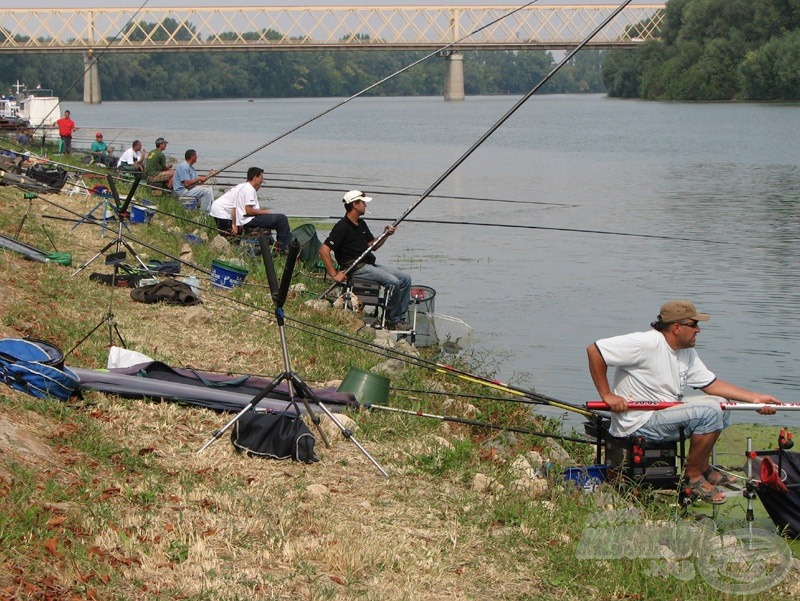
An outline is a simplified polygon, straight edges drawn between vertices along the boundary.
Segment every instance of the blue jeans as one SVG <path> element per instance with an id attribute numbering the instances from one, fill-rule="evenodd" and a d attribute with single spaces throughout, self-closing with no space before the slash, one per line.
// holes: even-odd
<path id="1" fill-rule="evenodd" d="M 278 244 L 278 248 L 280 252 L 286 253 L 291 245 L 292 239 L 288 220 L 285 215 L 278 213 L 269 213 L 265 214 L 257 215 L 244 226 L 245 231 L 253 229 L 268 229 L 275 230 Z"/>
<path id="2" fill-rule="evenodd" d="M 388 302 L 387 317 L 386 321 L 390 324 L 406 321 L 410 301 L 411 277 L 399 270 L 380 265 L 365 265 L 352 272 L 353 276 L 366 280 L 376 282 L 384 286 L 393 286 L 392 292 Z"/>
<path id="3" fill-rule="evenodd" d="M 214 200 L 210 187 L 197 186 L 191 189 L 185 189 L 179 192 L 176 192 L 180 198 L 188 198 L 190 197 L 198 201 L 200 210 L 207 213 L 210 209 L 210 207 Z"/>
<path id="4" fill-rule="evenodd" d="M 694 434 L 706 434 L 722 430 L 728 426 L 730 413 L 721 409 L 720 403 L 726 399 L 704 395 L 702 396 L 688 397 L 682 405 L 655 411 L 645 424 L 633 433 L 653 442 L 676 441 L 680 439 L 680 429 L 683 428 L 685 437 L 689 438 Z"/>

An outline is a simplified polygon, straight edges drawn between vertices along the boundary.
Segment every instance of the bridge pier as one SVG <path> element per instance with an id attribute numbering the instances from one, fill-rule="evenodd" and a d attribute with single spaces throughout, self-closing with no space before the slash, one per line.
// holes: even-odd
<path id="1" fill-rule="evenodd" d="M 84 70 L 83 102 L 86 104 L 100 104 L 102 101 L 99 74 L 99 60 L 94 58 L 93 54 L 93 50 L 89 49 L 84 55 Z"/>
<path id="2" fill-rule="evenodd" d="M 452 51 L 447 51 L 443 53 L 446 59 L 446 67 L 444 97 L 444 101 L 461 101 L 465 100 L 464 81 L 463 56 L 460 52 Z"/>

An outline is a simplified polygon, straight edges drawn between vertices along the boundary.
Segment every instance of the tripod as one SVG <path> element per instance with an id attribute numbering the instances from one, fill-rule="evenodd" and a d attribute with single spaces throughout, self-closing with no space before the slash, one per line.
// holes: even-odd
<path id="1" fill-rule="evenodd" d="M 69 276 L 70 279 L 82 271 L 100 256 L 112 247 L 116 248 L 115 254 L 120 254 L 121 247 L 125 247 L 138 262 L 147 273 L 152 273 L 130 244 L 123 238 L 122 231 L 123 226 L 127 228 L 126 221 L 129 215 L 128 209 L 141 178 L 141 174 L 136 174 L 135 180 L 128 193 L 123 203 L 121 203 L 112 175 L 109 173 L 108 178 L 109 186 L 115 202 L 111 207 L 117 217 L 118 225 L 116 238 L 108 243 L 90 259 Z M 116 282 L 117 267 L 122 263 L 125 258 L 125 253 L 121 252 L 122 256 L 120 260 L 115 263 L 114 278 L 114 285 Z M 110 204 L 107 199 L 102 202 Z"/>
<path id="2" fill-rule="evenodd" d="M 115 333 L 123 348 L 128 348 L 120 332 L 113 313 L 113 301 L 120 265 L 126 260 L 126 254 L 121 248 L 126 248 L 149 274 L 151 272 L 132 247 L 123 237 L 122 228 L 128 215 L 128 208 L 138 185 L 140 177 L 137 177 L 124 202 L 120 203 L 119 196 L 112 177 L 109 173 L 108 180 L 115 202 L 112 208 L 117 215 L 118 223 L 117 237 L 108 243 L 96 254 L 72 274 L 70 275 L 70 279 L 82 271 L 113 246 L 115 251 L 106 256 L 105 264 L 113 267 L 113 271 L 108 311 L 101 321 L 72 348 L 64 356 L 68 356 L 101 327 L 107 323 L 110 347 L 114 344 L 114 335 Z"/>
<path id="3" fill-rule="evenodd" d="M 323 413 L 339 428 L 345 438 L 353 443 L 378 470 L 384 476 L 388 478 L 388 474 L 330 411 L 310 388 L 291 368 L 285 331 L 285 320 L 283 305 L 286 300 L 294 266 L 301 247 L 295 239 L 290 246 L 280 285 L 278 284 L 267 236 L 262 233 L 259 237 L 260 250 L 263 258 L 278 325 L 284 366 L 284 371 L 280 374 L 250 401 L 249 404 L 220 429 L 214 432 L 212 436 L 197 452 L 200 453 L 218 439 L 247 412 L 255 409 L 256 405 L 284 380 L 288 385 L 291 404 L 295 399 L 295 393 L 302 402 L 327 447 L 331 446 L 320 424 L 320 416 L 312 411 L 309 400 L 318 406 Z"/>

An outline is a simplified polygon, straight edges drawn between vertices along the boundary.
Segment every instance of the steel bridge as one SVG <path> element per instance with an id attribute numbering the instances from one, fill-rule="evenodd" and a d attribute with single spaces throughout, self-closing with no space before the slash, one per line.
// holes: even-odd
<path id="1" fill-rule="evenodd" d="M 433 50 L 447 47 L 448 69 L 448 87 L 456 89 L 450 99 L 457 99 L 459 84 L 463 95 L 463 75 L 461 52 L 467 50 L 492 50 L 571 49 L 587 37 L 618 5 L 612 4 L 555 4 L 542 0 L 542 4 L 534 4 L 521 9 L 519 5 L 466 6 L 291 7 L 112 8 L 26 9 L 0 8 L 0 53 L 41 52 L 83 52 L 87 68 L 84 90 L 84 102 L 100 102 L 99 79 L 96 56 L 105 53 L 216 51 Z M 626 48 L 658 37 L 666 3 L 635 3 L 630 5 L 600 32 L 586 47 L 595 49 Z"/>

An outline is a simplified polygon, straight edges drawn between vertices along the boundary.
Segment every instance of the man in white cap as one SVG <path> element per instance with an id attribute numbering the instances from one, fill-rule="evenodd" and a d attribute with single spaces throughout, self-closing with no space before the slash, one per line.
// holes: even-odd
<path id="1" fill-rule="evenodd" d="M 411 277 L 399 270 L 385 266 L 376 264 L 376 258 L 372 251 L 377 251 L 395 230 L 391 225 L 386 228 L 387 235 L 378 244 L 362 217 L 366 212 L 366 206 L 372 199 L 359 190 L 351 190 L 344 195 L 343 200 L 346 215 L 335 224 L 320 249 L 320 256 L 328 274 L 338 283 L 345 283 L 349 275 L 344 273 L 363 255 L 360 262 L 348 273 L 362 279 L 377 282 L 384 286 L 392 286 L 392 292 L 388 304 L 386 326 L 387 330 L 410 331 L 412 326 L 406 322 L 410 299 Z M 333 252 L 341 270 L 336 269 L 332 253 Z"/>
<path id="2" fill-rule="evenodd" d="M 590 373 L 600 397 L 612 410 L 610 434 L 616 437 L 626 437 L 637 434 L 652 442 L 678 441 L 681 428 L 690 441 L 689 453 L 685 466 L 685 475 L 693 495 L 713 504 L 722 504 L 727 500 L 719 486 L 734 485 L 737 479 L 710 466 L 710 454 L 721 432 L 728 424 L 729 413 L 721 410 L 720 401 L 729 400 L 763 404 L 782 404 L 779 400 L 769 395 L 749 391 L 717 378 L 703 363 L 694 349 L 701 322 L 709 321 L 710 315 L 698 312 L 693 303 L 687 300 L 673 300 L 664 304 L 650 330 L 599 340 L 587 347 Z M 663 401 L 682 402 L 676 406 L 656 411 L 628 411 L 628 401 Z M 714 396 L 684 397 L 683 390 L 688 386 Z M 609 384 L 607 372 L 609 365 L 616 368 L 613 387 Z M 775 414 L 775 408 L 765 407 L 758 412 L 764 414 Z"/>

